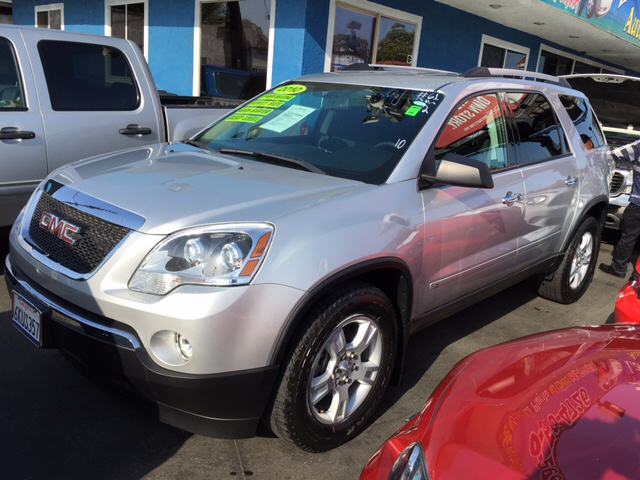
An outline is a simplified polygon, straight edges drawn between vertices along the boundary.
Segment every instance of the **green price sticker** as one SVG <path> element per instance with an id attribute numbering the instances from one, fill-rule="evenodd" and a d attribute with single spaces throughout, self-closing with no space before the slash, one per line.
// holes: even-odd
<path id="1" fill-rule="evenodd" d="M 291 84 L 293 85 L 288 85 L 277 88 L 273 91 L 277 94 L 291 94 L 295 95 L 296 94 L 301 93 L 307 90 L 307 87 L 303 85 Z"/>
<path id="2" fill-rule="evenodd" d="M 264 116 L 268 115 L 273 112 L 273 109 L 269 108 L 264 108 L 249 106 L 246 107 L 239 110 L 238 114 L 253 115 L 257 115 Z"/>
<path id="3" fill-rule="evenodd" d="M 265 107 L 270 109 L 279 108 L 283 106 L 286 102 L 282 101 L 268 100 L 264 100 L 261 98 L 259 99 L 254 101 L 249 104 L 248 107 Z"/>
<path id="4" fill-rule="evenodd" d="M 405 113 L 405 115 L 412 116 L 416 116 L 422 109 L 422 107 L 417 105 L 414 105 L 408 109 Z"/>
<path id="5" fill-rule="evenodd" d="M 228 122 L 247 123 L 254 124 L 262 120 L 264 118 L 260 116 L 251 115 L 233 114 L 224 121 Z"/>
<path id="6" fill-rule="evenodd" d="M 264 94 L 257 100 L 264 100 L 279 101 L 286 102 L 291 100 L 295 98 L 295 96 L 293 95 L 275 94 Z"/>

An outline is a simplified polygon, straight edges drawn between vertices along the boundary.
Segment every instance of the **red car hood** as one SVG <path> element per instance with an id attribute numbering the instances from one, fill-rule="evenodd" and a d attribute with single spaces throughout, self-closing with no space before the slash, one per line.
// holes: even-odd
<path id="1" fill-rule="evenodd" d="M 459 363 L 435 390 L 421 414 L 410 421 L 374 455 L 363 471 L 361 479 L 387 479 L 394 461 L 404 449 L 416 441 L 423 445 L 427 467 L 431 480 L 485 479 L 529 479 L 533 480 L 592 479 L 620 480 L 640 478 L 640 328 L 624 325 L 564 329 L 523 338 L 477 352 Z"/>

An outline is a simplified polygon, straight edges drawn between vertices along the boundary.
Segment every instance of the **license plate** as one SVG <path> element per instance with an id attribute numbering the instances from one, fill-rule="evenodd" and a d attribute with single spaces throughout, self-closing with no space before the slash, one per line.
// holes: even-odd
<path id="1" fill-rule="evenodd" d="M 13 325 L 25 335 L 33 343 L 40 348 L 41 345 L 41 312 L 38 310 L 29 302 L 16 292 L 13 292 L 13 304 L 12 315 Z"/>

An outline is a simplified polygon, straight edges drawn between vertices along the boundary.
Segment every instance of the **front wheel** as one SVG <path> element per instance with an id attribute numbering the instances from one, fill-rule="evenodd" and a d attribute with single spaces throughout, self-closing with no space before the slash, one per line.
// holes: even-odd
<path id="1" fill-rule="evenodd" d="M 600 246 L 601 230 L 596 219 L 588 215 L 582 222 L 573 237 L 563 260 L 556 270 L 542 279 L 538 292 L 543 297 L 559 303 L 570 304 L 580 299 L 587 289 L 593 278 L 595 267 Z"/>
<path id="2" fill-rule="evenodd" d="M 392 304 L 382 291 L 365 283 L 355 282 L 338 289 L 320 301 L 308 316 L 287 358 L 282 377 L 271 409 L 270 426 L 278 436 L 295 444 L 303 450 L 320 452 L 334 448 L 354 437 L 363 430 L 383 395 L 391 375 L 397 348 L 396 315 Z"/>

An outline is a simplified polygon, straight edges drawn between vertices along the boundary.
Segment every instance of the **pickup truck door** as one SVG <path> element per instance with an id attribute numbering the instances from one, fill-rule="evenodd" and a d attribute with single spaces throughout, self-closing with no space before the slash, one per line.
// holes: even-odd
<path id="1" fill-rule="evenodd" d="M 34 77 L 40 93 L 40 104 L 47 138 L 46 145 L 49 171 L 72 161 L 118 150 L 126 149 L 164 141 L 164 128 L 159 100 L 149 69 L 139 49 L 129 41 L 108 37 L 94 37 L 89 40 L 84 36 L 65 33 L 64 37 L 43 29 L 23 29 L 22 33 L 32 61 Z"/>
<path id="2" fill-rule="evenodd" d="M 477 292 L 507 277 L 512 273 L 516 256 L 518 235 L 524 224 L 524 184 L 520 168 L 509 164 L 509 145 L 504 111 L 499 103 L 497 94 L 480 94 L 472 97 L 463 102 L 455 109 L 433 147 L 436 161 L 453 153 L 484 162 L 491 168 L 494 185 L 493 189 L 471 188 L 452 186 L 433 186 L 422 191 L 425 215 L 424 242 L 424 263 L 420 305 L 422 314 L 436 310 Z"/>
<path id="3" fill-rule="evenodd" d="M 540 93 L 529 92 L 525 93 L 506 93 L 506 100 L 512 113 L 516 132 L 515 159 L 521 169 L 525 184 L 525 211 L 524 228 L 520 235 L 516 262 L 517 268 L 522 269 L 542 262 L 560 252 L 562 245 L 577 209 L 580 177 L 577 158 L 570 150 L 563 130 L 549 101 Z M 558 108 L 563 108 L 558 100 Z"/>
<path id="4" fill-rule="evenodd" d="M 44 130 L 38 106 L 37 96 L 24 45 L 17 29 L 5 29 L 0 36 L 0 226 L 9 225 L 13 222 L 17 213 L 27 201 L 31 193 L 47 173 L 47 162 L 45 149 Z"/>

